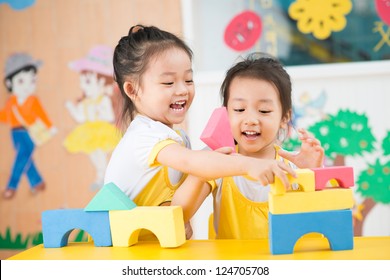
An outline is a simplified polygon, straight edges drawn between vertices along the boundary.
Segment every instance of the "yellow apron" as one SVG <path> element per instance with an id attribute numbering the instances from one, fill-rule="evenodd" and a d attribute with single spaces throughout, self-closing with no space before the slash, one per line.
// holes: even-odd
<path id="1" fill-rule="evenodd" d="M 268 238 L 268 202 L 257 202 L 251 201 L 241 194 L 232 177 L 223 178 L 220 208 L 220 212 L 217 239 L 255 239 Z"/>

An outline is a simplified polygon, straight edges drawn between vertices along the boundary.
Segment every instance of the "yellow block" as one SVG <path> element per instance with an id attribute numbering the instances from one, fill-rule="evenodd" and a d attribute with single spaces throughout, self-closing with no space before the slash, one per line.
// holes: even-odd
<path id="1" fill-rule="evenodd" d="M 295 171 L 297 175 L 297 178 L 292 177 L 291 175 L 287 174 L 288 179 L 293 189 L 288 192 L 296 191 L 313 192 L 315 191 L 315 180 L 314 173 L 312 170 L 308 169 L 296 169 Z M 274 184 L 271 184 L 271 193 L 280 195 L 286 193 L 286 189 L 279 177 L 275 177 L 275 181 Z M 293 184 L 298 185 L 298 188 L 294 188 Z"/>
<path id="2" fill-rule="evenodd" d="M 269 211 L 273 214 L 287 214 L 307 212 L 325 211 L 347 209 L 353 208 L 354 202 L 352 189 L 339 188 L 341 189 L 331 188 L 333 189 L 328 189 L 319 191 L 307 192 L 288 192 L 283 195 L 276 195 L 269 192 Z"/>
<path id="3" fill-rule="evenodd" d="M 182 208 L 179 206 L 138 206 L 130 210 L 121 210 L 109 211 L 109 214 L 112 239 L 113 246 L 124 247 L 128 247 L 133 245 L 138 242 L 138 236 L 141 229 L 147 229 L 154 233 L 158 239 L 161 247 L 166 248 L 177 247 L 181 245 L 186 241 L 185 236 L 185 229 Z"/>

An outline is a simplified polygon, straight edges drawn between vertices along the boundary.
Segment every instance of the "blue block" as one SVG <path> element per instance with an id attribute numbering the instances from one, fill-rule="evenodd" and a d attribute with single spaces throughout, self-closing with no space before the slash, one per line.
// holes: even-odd
<path id="1" fill-rule="evenodd" d="M 349 208 L 348 210 L 340 210 L 316 212 L 289 214 L 282 214 L 274 215 L 269 212 L 269 234 L 270 250 L 272 254 L 292 254 L 294 249 L 295 244 L 299 238 L 308 233 L 315 232 L 321 233 L 328 239 L 331 250 L 349 250 L 353 249 L 353 235 L 352 212 Z"/>
<path id="2" fill-rule="evenodd" d="M 112 246 L 111 233 L 109 219 L 109 212 L 105 211 L 100 211 L 87 212 L 82 209 L 60 209 L 58 210 L 47 210 L 42 213 L 42 223 L 43 243 L 45 248 L 57 248 L 65 246 L 68 244 L 68 239 L 71 232 L 75 229 L 80 229 L 86 231 L 91 236 L 94 241 L 95 246 Z"/>

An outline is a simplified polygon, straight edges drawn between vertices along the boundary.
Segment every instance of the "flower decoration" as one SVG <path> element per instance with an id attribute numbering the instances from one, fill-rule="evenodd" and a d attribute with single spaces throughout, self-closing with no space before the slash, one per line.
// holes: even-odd
<path id="1" fill-rule="evenodd" d="M 331 34 L 332 31 L 340 31 L 345 27 L 347 22 L 345 16 L 352 10 L 352 4 L 350 0 L 298 0 L 290 5 L 288 12 L 291 18 L 298 21 L 297 26 L 302 33 L 313 33 L 313 36 L 321 40 L 328 38 Z"/>

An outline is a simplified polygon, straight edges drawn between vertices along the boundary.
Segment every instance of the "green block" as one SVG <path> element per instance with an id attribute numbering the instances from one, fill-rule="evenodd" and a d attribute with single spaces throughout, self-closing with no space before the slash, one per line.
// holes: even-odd
<path id="1" fill-rule="evenodd" d="M 130 210 L 136 207 L 136 204 L 129 198 L 113 183 L 108 183 L 102 187 L 100 191 L 98 192 L 84 209 L 84 211 L 100 211 L 121 210 Z"/>

